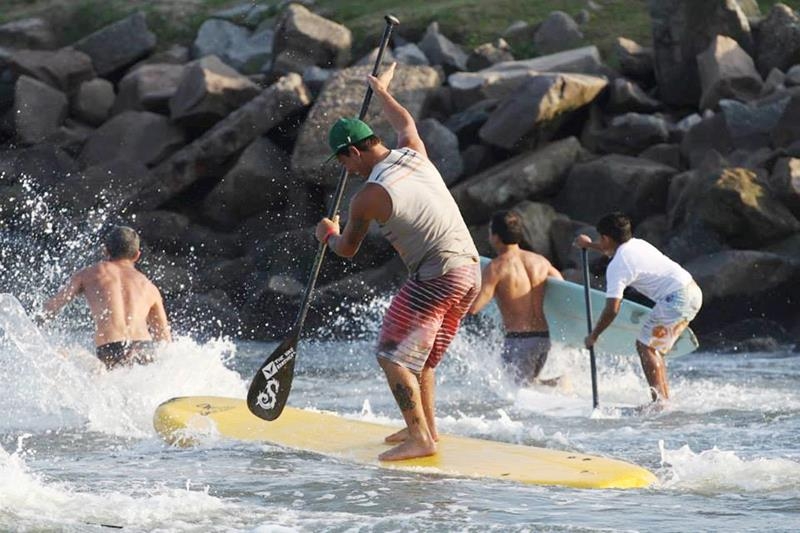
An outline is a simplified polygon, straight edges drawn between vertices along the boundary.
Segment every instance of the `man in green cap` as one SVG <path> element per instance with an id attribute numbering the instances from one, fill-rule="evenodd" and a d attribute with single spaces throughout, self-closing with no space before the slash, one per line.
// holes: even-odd
<path id="1" fill-rule="evenodd" d="M 355 255 L 372 221 L 376 222 L 409 269 L 409 278 L 394 298 L 384 318 L 377 347 L 377 357 L 405 421 L 406 428 L 388 436 L 386 440 L 397 445 L 378 456 L 383 461 L 399 460 L 436 454 L 438 436 L 435 424 L 434 394 L 435 386 L 434 372 L 480 288 L 479 255 L 457 206 L 438 171 L 429 159 L 412 116 L 387 90 L 396 66 L 392 64 L 379 77 L 369 76 L 368 81 L 386 118 L 397 134 L 399 149 L 389 149 L 364 121 L 348 118 L 339 119 L 330 129 L 329 142 L 334 157 L 351 173 L 368 179 L 362 188 L 351 198 L 345 230 L 340 231 L 338 219 L 322 218 L 316 229 L 316 237 L 338 255 L 349 258 Z"/>

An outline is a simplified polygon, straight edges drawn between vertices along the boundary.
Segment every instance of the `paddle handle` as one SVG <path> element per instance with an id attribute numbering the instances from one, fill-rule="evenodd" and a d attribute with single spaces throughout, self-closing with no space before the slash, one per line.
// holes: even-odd
<path id="1" fill-rule="evenodd" d="M 589 265 L 587 257 L 589 251 L 584 247 L 582 250 L 582 260 L 584 287 L 585 305 L 586 309 L 587 327 L 587 335 L 591 333 L 593 328 L 592 307 L 591 303 L 590 284 Z M 596 409 L 599 405 L 597 381 L 596 359 L 594 347 L 589 347 L 593 402 L 593 408 Z"/>
<path id="2" fill-rule="evenodd" d="M 328 244 L 324 242 L 319 244 L 318 250 L 312 268 L 310 278 L 305 290 L 300 308 L 293 330 L 294 336 L 299 336 L 308 313 L 311 298 L 322 264 Z M 375 62 L 372 71 L 373 76 L 377 75 L 385 51 L 395 26 L 399 24 L 399 20 L 391 15 L 384 16 L 386 22 Z M 343 167 L 337 184 L 328 218 L 333 219 L 338 214 L 348 177 L 348 171 Z M 367 83 L 367 88 L 358 117 L 362 121 L 366 115 L 373 93 L 371 86 Z"/>

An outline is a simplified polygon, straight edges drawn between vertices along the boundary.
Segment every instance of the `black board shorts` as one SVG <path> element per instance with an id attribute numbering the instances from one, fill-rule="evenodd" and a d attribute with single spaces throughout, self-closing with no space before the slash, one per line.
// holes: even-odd
<path id="1" fill-rule="evenodd" d="M 144 341 L 121 341 L 108 343 L 97 347 L 96 352 L 97 357 L 104 363 L 109 370 L 121 365 L 146 364 L 153 361 L 155 350 L 155 342 L 148 340 Z"/>

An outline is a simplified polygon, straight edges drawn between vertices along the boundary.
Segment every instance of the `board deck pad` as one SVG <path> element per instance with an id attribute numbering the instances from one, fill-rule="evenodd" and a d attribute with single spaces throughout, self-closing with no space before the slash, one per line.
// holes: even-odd
<path id="1" fill-rule="evenodd" d="M 202 435 L 213 435 L 238 440 L 263 442 L 337 458 L 361 464 L 463 477 L 492 478 L 539 485 L 554 485 L 581 488 L 644 488 L 655 482 L 657 478 L 647 469 L 619 460 L 577 453 L 450 435 L 441 435 L 438 454 L 432 456 L 401 461 L 381 462 L 376 457 L 391 446 L 383 442 L 384 438 L 399 428 L 386 425 L 349 419 L 334 414 L 286 407 L 281 416 L 273 422 L 261 420 L 250 413 L 244 400 L 220 397 L 179 397 L 162 403 L 154 412 L 154 428 L 167 442 L 178 445 L 192 445 Z"/>
<path id="2" fill-rule="evenodd" d="M 544 310 L 552 341 L 575 347 L 583 348 L 587 330 L 585 298 L 583 285 L 563 280 L 548 278 L 545 290 Z M 619 313 L 613 322 L 600 336 L 595 346 L 596 352 L 613 355 L 637 355 L 635 343 L 644 322 L 651 312 L 651 308 L 623 298 Z M 667 356 L 672 357 L 685 355 L 696 350 L 699 344 L 693 332 L 687 326 Z M 606 303 L 605 292 L 591 288 L 591 299 L 593 314 L 596 321 Z M 493 301 L 491 313 L 496 314 L 499 321 L 499 310 Z M 484 266 L 491 260 L 482 256 L 480 263 Z"/>

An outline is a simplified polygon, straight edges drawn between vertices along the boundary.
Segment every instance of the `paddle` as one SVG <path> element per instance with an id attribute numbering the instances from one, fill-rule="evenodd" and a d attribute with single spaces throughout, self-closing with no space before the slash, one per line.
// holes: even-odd
<path id="1" fill-rule="evenodd" d="M 296 320 L 290 334 L 265 361 L 256 373 L 250 385 L 247 397 L 247 404 L 250 411 L 260 418 L 271 421 L 279 417 L 286 403 L 291 387 L 299 337 L 308 312 L 311 297 L 327 247 L 326 243 L 321 243 L 316 254 L 311 273 Z M 394 27 L 399 24 L 399 19 L 388 15 L 384 17 L 386 23 L 379 47 L 372 74 L 377 75 L 382 58 Z M 330 213 L 328 218 L 333 219 L 338 213 L 348 175 L 347 169 L 342 168 Z M 367 89 L 358 118 L 363 119 L 367 112 L 372 95 L 372 88 L 367 83 Z"/>
<path id="2" fill-rule="evenodd" d="M 591 334 L 593 328 L 592 309 L 591 304 L 590 289 L 589 266 L 587 257 L 588 253 L 587 248 L 582 248 L 582 259 L 584 286 L 584 290 L 586 311 L 588 334 Z M 597 409 L 599 405 L 597 382 L 596 361 L 594 347 L 589 347 L 593 398 L 593 408 Z"/>

